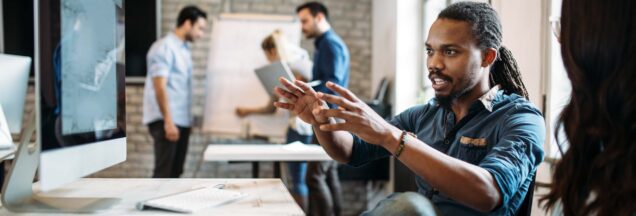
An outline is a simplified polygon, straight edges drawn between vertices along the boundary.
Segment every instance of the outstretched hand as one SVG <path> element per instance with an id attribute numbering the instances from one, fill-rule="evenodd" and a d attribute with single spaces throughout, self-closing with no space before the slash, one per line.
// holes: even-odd
<path id="1" fill-rule="evenodd" d="M 321 110 L 328 109 L 326 103 L 318 98 L 316 93 L 307 83 L 297 80 L 293 83 L 284 78 L 279 78 L 280 83 L 284 85 L 286 89 L 276 87 L 275 91 L 281 98 L 285 98 L 288 102 L 274 102 L 275 106 L 280 108 L 289 110 L 298 116 L 302 120 L 312 125 L 316 126 L 328 123 L 330 119 L 314 116 L 313 112 Z"/>
<path id="2" fill-rule="evenodd" d="M 390 124 L 380 116 L 364 102 L 358 98 L 350 91 L 332 82 L 328 82 L 325 86 L 342 96 L 338 96 L 321 93 L 316 93 L 317 98 L 339 106 L 339 109 L 318 109 L 313 111 L 314 117 L 322 119 L 327 119 L 331 117 L 342 119 L 344 122 L 332 124 L 326 123 L 320 125 L 320 130 L 327 131 L 347 131 L 359 137 L 369 143 L 381 145 L 389 144 L 388 142 L 395 140 L 395 136 L 399 136 L 402 132 L 397 128 Z"/>

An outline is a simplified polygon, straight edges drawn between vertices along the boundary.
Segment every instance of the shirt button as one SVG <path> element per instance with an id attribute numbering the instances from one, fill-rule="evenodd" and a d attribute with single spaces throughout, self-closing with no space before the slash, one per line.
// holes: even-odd
<path id="1" fill-rule="evenodd" d="M 451 142 L 449 140 L 445 140 L 444 144 L 445 143 L 447 145 Z"/>

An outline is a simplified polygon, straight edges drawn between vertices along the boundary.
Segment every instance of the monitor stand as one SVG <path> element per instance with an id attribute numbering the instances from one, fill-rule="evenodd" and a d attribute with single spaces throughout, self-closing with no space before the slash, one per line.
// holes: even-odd
<path id="1" fill-rule="evenodd" d="M 22 132 L 20 144 L 15 154 L 15 158 L 8 175 L 2 187 L 2 195 L 1 200 L 4 207 L 13 212 L 39 212 L 90 213 L 108 209 L 119 202 L 121 199 L 113 198 L 68 197 L 55 197 L 34 193 L 33 188 L 33 182 L 39 162 L 40 154 L 40 143 L 36 140 L 35 144 L 29 144 L 36 128 L 36 122 L 35 114 L 32 115 L 26 129 Z"/>

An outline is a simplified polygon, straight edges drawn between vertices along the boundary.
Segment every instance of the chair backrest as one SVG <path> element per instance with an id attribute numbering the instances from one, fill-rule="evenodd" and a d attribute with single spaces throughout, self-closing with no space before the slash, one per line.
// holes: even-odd
<path id="1" fill-rule="evenodd" d="M 374 98 L 373 99 L 373 100 L 381 103 L 384 102 L 385 97 L 388 87 L 388 80 L 385 76 L 385 78 L 382 78 Z"/>
<path id="2" fill-rule="evenodd" d="M 533 199 L 534 191 L 535 191 L 536 171 L 532 179 L 531 183 L 529 186 L 528 191 L 524 199 L 524 200 L 517 211 L 517 212 L 516 216 L 529 216 L 531 215 Z"/>
<path id="3" fill-rule="evenodd" d="M 387 97 L 385 97 L 388 91 L 389 87 L 389 82 L 387 78 L 385 76 L 380 82 L 374 98 L 364 102 L 368 105 L 377 113 L 384 118 L 390 118 L 391 116 L 391 107 L 390 103 L 387 102 Z"/>

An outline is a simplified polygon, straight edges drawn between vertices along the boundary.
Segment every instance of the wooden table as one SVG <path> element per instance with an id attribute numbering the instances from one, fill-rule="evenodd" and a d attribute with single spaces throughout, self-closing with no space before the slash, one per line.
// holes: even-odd
<path id="1" fill-rule="evenodd" d="M 294 201 L 292 197 L 280 179 L 131 179 L 85 178 L 61 188 L 41 194 L 46 196 L 65 197 L 110 197 L 123 199 L 119 203 L 108 210 L 96 213 L 100 215 L 182 215 L 158 210 L 148 210 L 140 211 L 135 208 L 137 202 L 194 188 L 206 186 L 212 186 L 222 183 L 226 185 L 225 190 L 239 191 L 249 195 L 238 201 L 217 207 L 205 209 L 195 213 L 195 215 L 304 215 L 303 211 Z M 15 213 L 9 212 L 4 208 L 0 208 L 0 215 L 51 215 L 46 213 Z"/>

